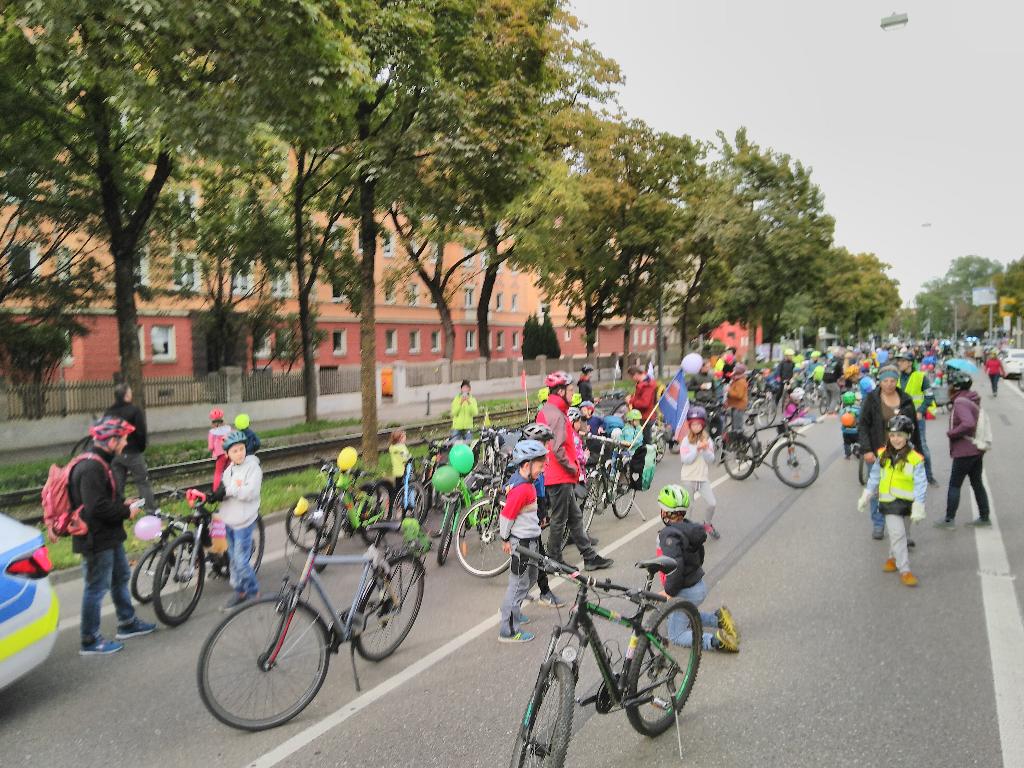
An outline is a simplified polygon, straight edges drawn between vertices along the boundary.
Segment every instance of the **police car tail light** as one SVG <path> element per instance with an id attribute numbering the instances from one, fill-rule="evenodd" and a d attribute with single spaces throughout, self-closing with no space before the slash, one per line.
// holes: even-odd
<path id="1" fill-rule="evenodd" d="M 5 569 L 8 575 L 20 576 L 35 579 L 45 578 L 53 569 L 48 553 L 47 548 L 44 546 L 37 549 L 28 556 L 12 563 Z"/>

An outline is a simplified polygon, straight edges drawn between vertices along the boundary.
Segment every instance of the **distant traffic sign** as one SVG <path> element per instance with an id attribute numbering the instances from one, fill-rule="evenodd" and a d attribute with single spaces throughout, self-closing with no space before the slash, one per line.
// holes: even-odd
<path id="1" fill-rule="evenodd" d="M 997 304 L 997 295 L 994 287 L 979 287 L 972 290 L 972 304 L 975 306 L 988 306 Z"/>

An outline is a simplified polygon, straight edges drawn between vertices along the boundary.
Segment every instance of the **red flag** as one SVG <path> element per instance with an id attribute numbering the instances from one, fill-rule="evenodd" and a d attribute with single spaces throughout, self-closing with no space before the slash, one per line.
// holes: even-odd
<path id="1" fill-rule="evenodd" d="M 521 370 L 521 378 L 520 376 L 522 390 L 525 392 L 527 391 L 527 379 L 525 369 Z"/>

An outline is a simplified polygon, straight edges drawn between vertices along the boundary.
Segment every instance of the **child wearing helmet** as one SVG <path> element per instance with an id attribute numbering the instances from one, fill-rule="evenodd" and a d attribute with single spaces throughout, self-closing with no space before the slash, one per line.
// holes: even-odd
<path id="1" fill-rule="evenodd" d="M 843 441 L 844 459 L 849 460 L 852 454 L 853 446 L 858 442 L 860 409 L 857 405 L 857 395 L 852 391 L 845 391 L 841 397 L 841 407 L 839 411 L 839 419 Z"/>
<path id="2" fill-rule="evenodd" d="M 625 453 L 630 456 L 634 454 L 637 448 L 643 441 L 643 432 L 641 427 L 643 418 L 641 412 L 637 409 L 630 409 L 625 416 L 625 426 L 622 428 L 621 437 L 622 442 L 626 445 Z"/>
<path id="3" fill-rule="evenodd" d="M 657 555 L 669 557 L 676 561 L 676 569 L 661 576 L 666 596 L 686 600 L 699 607 L 706 599 L 708 591 L 703 578 L 704 546 L 707 536 L 705 528 L 686 519 L 691 496 L 683 486 L 667 485 L 659 492 L 658 503 L 664 528 L 659 531 Z M 739 636 L 733 617 L 724 605 L 714 612 L 699 612 L 703 627 L 702 648 L 731 652 L 739 652 Z M 670 641 L 676 645 L 691 647 L 693 640 L 693 630 L 677 611 L 671 615 L 667 629 Z"/>
<path id="4" fill-rule="evenodd" d="M 226 527 L 230 569 L 230 582 L 235 591 L 222 610 L 229 610 L 259 596 L 259 584 L 250 559 L 261 499 L 262 471 L 259 459 L 246 453 L 246 435 L 238 429 L 228 435 L 222 443 L 230 464 L 224 470 L 219 486 L 210 497 L 221 502 L 218 511 Z"/>
<path id="5" fill-rule="evenodd" d="M 690 409 L 684 426 L 679 437 L 679 455 L 681 463 L 680 479 L 689 493 L 687 503 L 689 507 L 689 497 L 700 493 L 706 505 L 705 519 L 703 525 L 706 533 L 716 540 L 721 537 L 711 522 L 716 509 L 716 501 L 710 481 L 710 466 L 715 462 L 715 452 L 711 437 L 706 428 L 707 413 L 702 406 L 695 406 Z"/>
<path id="6" fill-rule="evenodd" d="M 215 463 L 213 481 L 213 489 L 217 490 L 220 484 L 222 475 L 229 462 L 223 447 L 224 440 L 232 431 L 231 427 L 224 424 L 224 412 L 219 408 L 215 408 L 210 411 L 209 417 L 211 422 L 211 427 L 208 432 L 208 448 Z"/>
<path id="7" fill-rule="evenodd" d="M 790 392 L 789 397 L 783 412 L 783 420 L 792 426 L 797 426 L 815 423 L 815 418 L 803 404 L 803 400 L 805 393 L 801 387 L 796 387 Z"/>
<path id="8" fill-rule="evenodd" d="M 251 427 L 251 421 L 248 414 L 242 413 L 236 416 L 234 420 L 234 425 L 235 429 L 243 432 L 246 436 L 246 449 L 248 455 L 253 455 L 261 448 L 261 441 L 259 437 Z"/>
<path id="9" fill-rule="evenodd" d="M 537 569 L 534 563 L 518 556 L 515 550 L 521 545 L 537 551 L 541 532 L 537 506 L 537 496 L 534 483 L 544 470 L 547 448 L 540 441 L 527 439 L 518 441 L 514 448 L 511 463 L 514 469 L 510 482 L 506 487 L 506 500 L 500 516 L 499 531 L 504 553 L 512 556 L 509 572 L 509 584 L 500 609 L 499 642 L 512 643 L 530 642 L 535 635 L 520 628 L 529 620 L 522 615 L 520 607 L 537 577 Z"/>
<path id="10" fill-rule="evenodd" d="M 883 566 L 885 572 L 899 572 L 902 584 L 912 587 L 919 583 L 910 569 L 907 526 L 904 518 L 910 517 L 911 522 L 919 522 L 925 519 L 925 500 L 928 484 L 923 455 L 914 450 L 910 440 L 915 428 L 914 421 L 906 415 L 898 414 L 888 420 L 886 446 L 878 451 L 877 461 L 872 464 L 867 484 L 858 503 L 858 508 L 862 513 L 868 511 L 873 497 L 878 496 L 878 508 L 884 517 L 884 526 L 890 542 L 889 556 Z"/>

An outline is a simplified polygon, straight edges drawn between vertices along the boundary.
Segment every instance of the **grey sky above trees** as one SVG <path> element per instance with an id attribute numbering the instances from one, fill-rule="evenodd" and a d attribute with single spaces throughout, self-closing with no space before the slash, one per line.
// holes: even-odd
<path id="1" fill-rule="evenodd" d="M 629 115 L 648 121 L 654 128 L 711 140 L 719 128 L 729 135 L 742 125 L 759 144 L 785 152 L 810 165 L 836 223 L 835 242 L 855 252 L 873 252 L 892 265 L 904 301 L 910 301 L 926 280 L 943 274 L 957 255 L 977 254 L 1005 264 L 1024 253 L 1019 220 L 1024 158 L 1024 106 L 1019 97 L 1019 77 L 1024 68 L 1024 47 L 1019 46 L 1019 32 L 1024 26 L 1024 4 L 982 0 L 968 4 L 948 0 L 823 3 L 818 0 L 696 2 L 691 0 L 574 0 L 574 10 L 587 27 L 581 33 L 620 64 L 626 80 L 619 100 Z M 909 13 L 910 23 L 901 30 L 882 32 L 878 21 L 895 10 Z"/>

